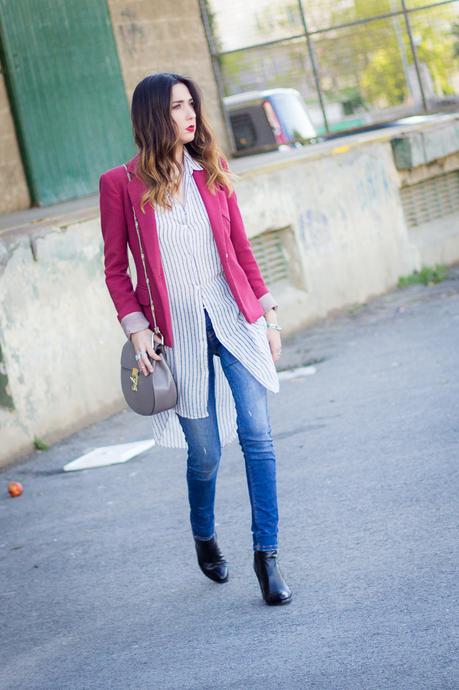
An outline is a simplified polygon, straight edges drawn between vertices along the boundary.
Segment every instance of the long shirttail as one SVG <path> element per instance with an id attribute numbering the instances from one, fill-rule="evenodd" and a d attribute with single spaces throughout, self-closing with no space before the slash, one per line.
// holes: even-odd
<path id="1" fill-rule="evenodd" d="M 162 261 L 170 305 L 174 340 L 173 348 L 165 347 L 165 356 L 177 384 L 178 400 L 175 408 L 152 416 L 153 437 L 158 445 L 169 447 L 187 447 L 186 441 L 176 413 L 188 418 L 202 418 L 208 415 L 207 409 L 209 378 L 207 341 L 204 308 L 208 311 L 216 334 L 221 343 L 234 355 L 261 384 L 274 393 L 279 392 L 279 379 L 272 357 L 266 333 L 266 321 L 262 315 L 255 323 L 248 323 L 240 311 L 227 282 L 216 246 L 207 211 L 192 174 L 193 169 L 203 169 L 184 148 L 184 198 L 182 204 L 174 197 L 171 209 L 155 208 L 156 221 Z M 226 445 L 236 437 L 236 410 L 230 387 L 225 376 L 218 357 L 214 357 L 216 406 L 221 444 Z"/>

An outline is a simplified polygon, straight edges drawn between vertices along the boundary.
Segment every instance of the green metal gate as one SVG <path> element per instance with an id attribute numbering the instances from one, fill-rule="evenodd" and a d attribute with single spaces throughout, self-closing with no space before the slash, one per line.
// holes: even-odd
<path id="1" fill-rule="evenodd" d="M 99 173 L 134 155 L 135 147 L 132 138 L 128 105 L 106 0 L 0 0 L 0 40 L 8 90 L 33 203 L 44 206 L 60 201 L 96 193 Z"/>

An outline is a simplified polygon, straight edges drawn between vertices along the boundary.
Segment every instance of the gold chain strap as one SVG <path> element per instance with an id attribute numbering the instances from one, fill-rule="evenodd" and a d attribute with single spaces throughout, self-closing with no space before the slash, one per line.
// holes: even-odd
<path id="1" fill-rule="evenodd" d="M 149 296 L 150 306 L 151 311 L 154 325 L 154 333 L 160 336 L 164 344 L 164 338 L 157 325 L 152 297 L 151 293 L 150 282 L 147 273 L 143 248 L 140 236 L 140 233 L 137 218 L 135 211 L 134 206 L 132 206 L 134 221 L 138 239 L 141 257 L 143 267 Z M 126 164 L 123 164 L 129 181 L 131 181 L 131 177 L 127 168 Z"/>

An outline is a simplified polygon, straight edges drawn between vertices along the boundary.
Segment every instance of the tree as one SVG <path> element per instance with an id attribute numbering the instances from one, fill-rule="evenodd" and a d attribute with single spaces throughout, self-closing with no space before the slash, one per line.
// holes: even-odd
<path id="1" fill-rule="evenodd" d="M 404 18 L 401 14 L 380 19 L 373 18 L 401 10 L 401 1 L 393 0 L 303 0 L 304 9 L 308 26 L 331 29 L 312 37 L 322 88 L 329 103 L 341 103 L 348 114 L 355 109 L 396 106 L 408 102 L 411 96 L 409 80 L 414 83 L 414 60 Z M 305 39 L 301 39 L 221 56 L 221 62 L 227 92 L 274 86 L 294 86 L 302 92 L 306 99 L 317 98 L 311 72 Z M 436 95 L 454 94 L 453 77 L 457 74 L 459 53 L 459 35 L 458 2 L 409 13 L 419 64 L 428 70 Z M 253 42 L 271 40 L 273 20 L 286 22 L 296 34 L 298 21 L 294 3 L 290 0 L 273 0 L 270 14 L 266 21 L 258 20 Z M 425 4 L 426 0 L 410 0 L 409 8 L 415 10 Z M 339 26 L 362 20 L 372 20 L 365 23 L 344 27 Z"/>
<path id="2" fill-rule="evenodd" d="M 369 105 L 384 107 L 400 104 L 409 98 L 408 72 L 413 68 L 413 57 L 403 15 L 392 17 L 341 29 L 335 29 L 320 40 L 317 51 L 323 84 L 330 100 L 340 101 L 352 85 Z M 455 70 L 455 37 L 453 21 L 457 16 L 457 9 L 447 6 L 413 12 L 409 15 L 416 46 L 418 61 L 428 67 L 437 95 L 446 95 L 454 92 L 451 81 Z M 343 9 L 332 9 L 330 16 L 330 26 L 378 16 L 400 8 L 399 3 L 389 0 L 355 0 L 352 7 L 348 5 Z M 425 0 L 411 0 L 410 8 L 423 5 Z"/>

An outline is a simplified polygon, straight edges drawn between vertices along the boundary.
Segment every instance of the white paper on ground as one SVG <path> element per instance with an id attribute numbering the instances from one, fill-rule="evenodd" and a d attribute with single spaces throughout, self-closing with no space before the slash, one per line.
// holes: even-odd
<path id="1" fill-rule="evenodd" d="M 316 368 L 313 366 L 304 366 L 288 370 L 286 370 L 279 372 L 278 376 L 280 380 L 287 380 L 291 379 L 300 378 L 306 376 L 314 375 L 316 372 Z"/>
<path id="2" fill-rule="evenodd" d="M 63 467 L 64 471 L 70 471 L 95 468 L 125 462 L 149 449 L 155 445 L 155 440 L 146 440 L 137 442 L 100 447 L 93 450 L 68 463 Z"/>

